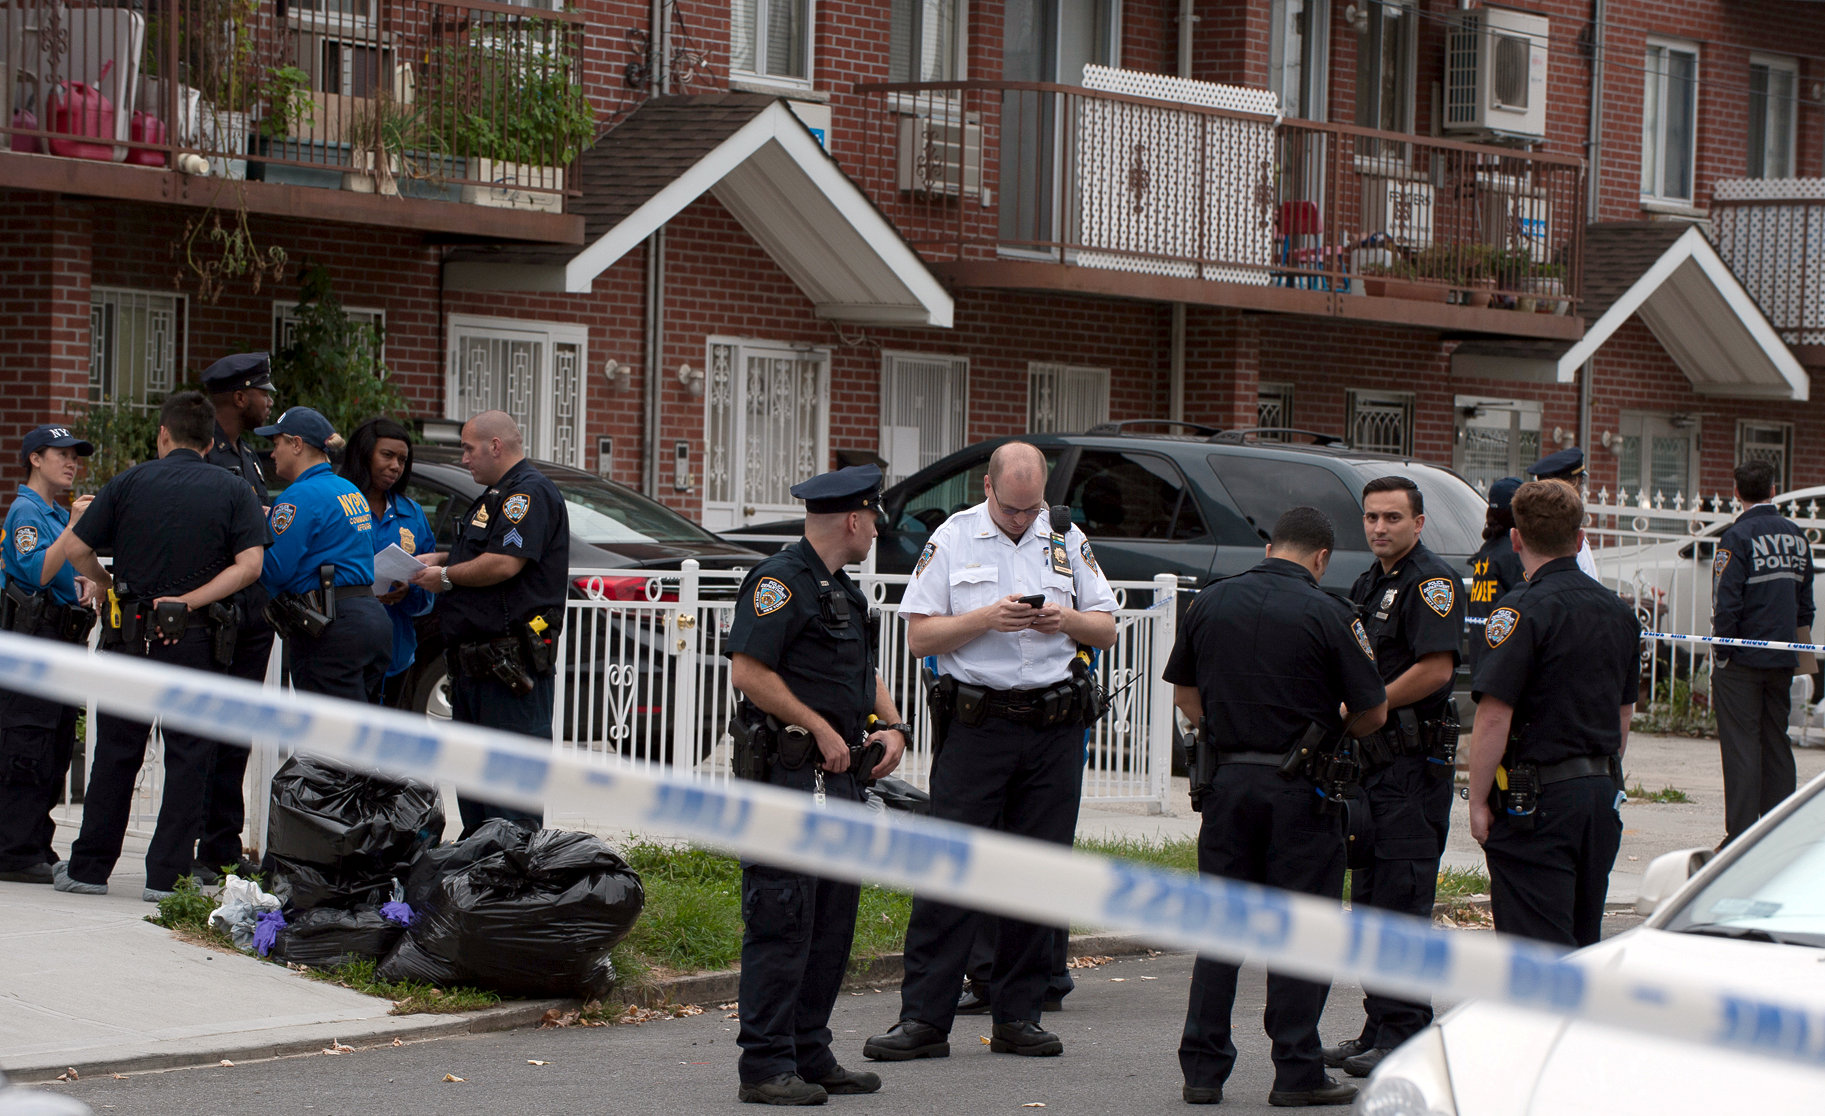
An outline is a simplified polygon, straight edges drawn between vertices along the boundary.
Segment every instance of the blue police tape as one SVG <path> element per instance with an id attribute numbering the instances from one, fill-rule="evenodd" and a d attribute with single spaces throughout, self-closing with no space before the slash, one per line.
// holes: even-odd
<path id="1" fill-rule="evenodd" d="M 874 811 L 835 799 L 816 809 L 809 795 L 743 782 L 712 784 L 630 765 L 608 765 L 487 730 L 314 695 L 267 690 L 254 683 L 0 632 L 0 686 L 135 717 L 160 718 L 207 736 L 251 745 L 270 740 L 341 763 L 431 782 L 446 780 L 468 795 L 565 812 L 583 807 L 648 833 L 683 837 L 751 858 L 840 879 L 918 890 L 925 895 L 1047 924 L 1085 923 L 1132 931 L 1156 943 L 1238 961 L 1246 957 L 1295 976 L 1365 981 L 1394 994 L 1491 999 L 1681 1039 L 1825 1066 L 1825 1004 L 1773 1000 L 1732 987 L 1727 974 L 1676 972 L 1652 980 L 1587 965 L 1551 947 L 1507 936 L 1444 931 L 1411 916 L 1372 910 L 1347 911 L 1331 900 L 1135 863 L 926 818 Z"/>

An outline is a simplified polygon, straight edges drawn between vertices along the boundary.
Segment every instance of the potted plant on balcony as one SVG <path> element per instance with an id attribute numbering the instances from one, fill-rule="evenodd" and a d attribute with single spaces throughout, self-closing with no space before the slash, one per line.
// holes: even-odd
<path id="1" fill-rule="evenodd" d="M 1368 296 L 1397 298 L 1418 301 L 1445 301 L 1451 288 L 1432 282 L 1420 281 L 1437 277 L 1423 274 L 1417 259 L 1398 259 L 1391 263 L 1367 265 L 1363 270 L 1363 289 Z"/>
<path id="2" fill-rule="evenodd" d="M 209 159 L 211 174 L 234 179 L 246 178 L 246 159 L 233 156 L 247 152 L 250 114 L 260 102 L 260 75 L 252 26 L 258 14 L 258 0 L 199 0 L 179 11 L 180 78 L 199 92 L 195 136 L 188 140 L 215 154 Z"/>
<path id="3" fill-rule="evenodd" d="M 442 49 L 431 97 L 433 119 L 451 121 L 452 152 L 468 159 L 466 178 L 488 184 L 463 186 L 460 200 L 475 204 L 559 212 L 562 208 L 565 168 L 595 138 L 595 112 L 574 76 L 574 64 L 559 46 L 541 52 L 504 50 L 496 43 L 471 42 Z"/>
<path id="4" fill-rule="evenodd" d="M 265 68 L 262 77 L 262 98 L 267 106 L 254 128 L 253 151 L 257 154 L 290 161 L 279 164 L 249 159 L 248 175 L 249 179 L 336 189 L 341 183 L 342 168 L 348 165 L 347 148 L 298 133 L 314 126 L 315 103 L 309 74 L 293 65 Z"/>

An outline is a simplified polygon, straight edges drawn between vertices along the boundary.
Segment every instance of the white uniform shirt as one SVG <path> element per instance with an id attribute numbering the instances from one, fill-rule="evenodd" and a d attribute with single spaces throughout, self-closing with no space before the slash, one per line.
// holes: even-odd
<path id="1" fill-rule="evenodd" d="M 1594 579 L 1600 580 L 1596 563 L 1587 539 L 1582 541 L 1577 556 L 1577 567 L 1584 573 Z"/>
<path id="2" fill-rule="evenodd" d="M 951 516 L 933 532 L 917 563 L 899 610 L 906 615 L 957 616 L 1011 595 L 1044 594 L 1048 602 L 1085 612 L 1114 612 L 1118 605 L 1081 529 L 1071 526 L 1065 540 L 1072 573 L 1067 575 L 1054 572 L 1051 559 L 1049 510 L 1042 510 L 1017 544 L 994 523 L 984 502 Z M 936 656 L 938 671 L 966 683 L 999 690 L 1041 688 L 1066 680 L 1076 645 L 1068 635 L 1025 630 L 1016 632 L 985 632 L 954 651 Z"/>

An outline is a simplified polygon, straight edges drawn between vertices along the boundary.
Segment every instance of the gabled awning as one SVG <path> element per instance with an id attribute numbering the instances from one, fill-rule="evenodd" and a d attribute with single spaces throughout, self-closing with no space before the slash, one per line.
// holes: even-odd
<path id="1" fill-rule="evenodd" d="M 1580 368 L 1632 317 L 1638 314 L 1700 395 L 1807 401 L 1810 377 L 1698 227 L 1640 222 L 1589 226 L 1585 239 L 1584 312 L 1590 320 L 1583 337 L 1567 349 L 1470 341 L 1453 354 L 1453 375 L 1574 384 Z"/>
<path id="2" fill-rule="evenodd" d="M 820 317 L 847 322 L 951 326 L 953 299 L 921 259 L 783 101 L 758 95 L 729 94 L 656 98 L 644 104 L 580 158 L 577 171 L 582 196 L 566 208 L 586 218 L 583 247 L 505 245 L 457 250 L 445 262 L 445 284 L 452 289 L 587 293 L 596 278 L 703 194 L 713 195 L 809 298 Z"/>

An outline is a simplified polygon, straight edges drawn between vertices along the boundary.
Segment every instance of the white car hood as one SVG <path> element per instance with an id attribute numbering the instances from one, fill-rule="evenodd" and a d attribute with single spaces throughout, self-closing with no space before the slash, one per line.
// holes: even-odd
<path id="1" fill-rule="evenodd" d="M 1825 1110 L 1825 1069 L 1541 1014 L 1489 1002 L 1472 1002 L 1446 1015 L 1440 1024 L 1459 1116 L 1652 1116 L 1813 1113 Z M 1578 956 L 1590 964 L 1644 974 L 1729 973 L 1737 986 L 1779 998 L 1825 1001 L 1825 949 L 1731 940 L 1641 928 L 1587 949 Z"/>

